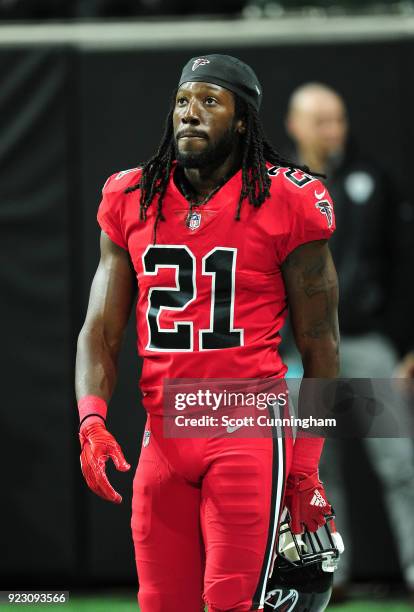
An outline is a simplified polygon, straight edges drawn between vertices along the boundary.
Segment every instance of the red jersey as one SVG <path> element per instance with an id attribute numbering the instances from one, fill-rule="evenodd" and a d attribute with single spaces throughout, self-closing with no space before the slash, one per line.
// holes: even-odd
<path id="1" fill-rule="evenodd" d="M 98 223 L 112 241 L 129 252 L 137 277 L 139 292 L 136 310 L 138 345 L 138 353 L 143 359 L 141 382 L 145 409 L 161 414 L 163 380 L 178 378 L 255 378 L 282 377 L 286 370 L 278 351 L 280 332 L 287 314 L 287 298 L 281 270 L 282 263 L 290 252 L 300 245 L 310 241 L 329 238 L 335 227 L 332 203 L 326 187 L 315 178 L 299 171 L 269 166 L 269 175 L 272 180 L 270 197 L 257 209 L 244 200 L 241 210 L 241 221 L 234 220 L 241 189 L 241 169 L 206 204 L 194 208 L 189 220 L 189 204 L 175 184 L 172 172 L 163 203 L 164 222 L 158 223 L 155 245 L 153 239 L 156 202 L 149 207 L 146 222 L 139 219 L 139 190 L 124 194 L 126 188 L 139 182 L 140 169 L 121 172 L 110 177 L 103 188 L 103 196 L 98 213 Z"/>

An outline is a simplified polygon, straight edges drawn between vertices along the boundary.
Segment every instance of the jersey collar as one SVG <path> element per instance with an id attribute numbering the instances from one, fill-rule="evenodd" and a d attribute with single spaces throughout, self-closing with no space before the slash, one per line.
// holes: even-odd
<path id="1" fill-rule="evenodd" d="M 217 210 L 228 204 L 237 201 L 240 196 L 242 172 L 240 168 L 235 174 L 231 176 L 223 186 L 211 198 L 206 204 L 198 206 L 193 206 L 194 210 L 200 209 Z M 174 160 L 172 167 L 169 182 L 165 196 L 172 200 L 169 204 L 173 210 L 181 210 L 189 208 L 189 203 L 175 184 L 174 177 L 175 170 L 178 164 Z"/>

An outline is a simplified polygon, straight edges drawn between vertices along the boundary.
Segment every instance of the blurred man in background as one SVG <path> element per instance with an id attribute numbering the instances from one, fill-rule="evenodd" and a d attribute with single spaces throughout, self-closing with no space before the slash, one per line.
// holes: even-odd
<path id="1" fill-rule="evenodd" d="M 288 133 L 295 143 L 297 160 L 328 177 L 325 182 L 334 200 L 338 228 L 331 241 L 331 247 L 339 278 L 340 294 L 339 314 L 341 334 L 341 376 L 348 378 L 368 378 L 387 379 L 391 377 L 397 362 L 397 354 L 391 339 L 388 324 L 394 272 L 391 254 L 395 236 L 393 225 L 399 200 L 388 178 L 377 165 L 360 154 L 349 137 L 349 126 L 345 103 L 338 93 L 324 84 L 308 83 L 295 90 L 290 98 L 286 125 Z M 383 487 L 385 500 L 391 521 L 395 528 L 397 547 L 406 582 L 411 592 L 414 588 L 414 472 L 412 443 L 410 439 L 395 439 L 365 438 L 366 449 Z M 350 576 L 351 541 L 344 490 L 339 480 L 345 442 L 338 440 L 328 440 L 321 470 L 322 476 L 329 484 L 333 506 L 336 510 L 338 527 L 344 536 L 346 552 L 336 577 L 338 600 L 346 595 L 346 585 Z"/>

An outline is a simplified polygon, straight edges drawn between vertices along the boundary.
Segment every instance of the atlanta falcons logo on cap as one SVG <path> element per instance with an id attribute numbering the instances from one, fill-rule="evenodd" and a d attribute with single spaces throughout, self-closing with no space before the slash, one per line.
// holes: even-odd
<path id="1" fill-rule="evenodd" d="M 195 60 L 192 67 L 192 71 L 195 71 L 199 66 L 209 64 L 210 62 L 211 61 L 206 58 L 199 58 Z"/>
<path id="2" fill-rule="evenodd" d="M 315 206 L 321 213 L 322 214 L 326 216 L 328 224 L 328 227 L 331 228 L 333 223 L 333 215 L 332 206 L 330 202 L 326 200 L 322 200 L 324 201 L 316 202 Z"/>

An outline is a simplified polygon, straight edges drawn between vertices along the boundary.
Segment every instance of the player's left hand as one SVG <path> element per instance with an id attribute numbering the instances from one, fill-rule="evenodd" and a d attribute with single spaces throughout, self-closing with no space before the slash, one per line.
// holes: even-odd
<path id="1" fill-rule="evenodd" d="M 319 479 L 318 471 L 310 475 L 302 474 L 297 474 L 289 475 L 286 488 L 286 497 L 285 504 L 289 511 L 291 519 L 291 529 L 294 534 L 299 534 L 303 532 L 304 526 L 310 532 L 314 532 L 326 522 L 326 516 L 332 513 L 332 508 L 327 499 L 325 491 L 323 486 Z"/>
<path id="2" fill-rule="evenodd" d="M 86 482 L 90 489 L 96 494 L 106 500 L 116 503 L 121 503 L 122 499 L 121 495 L 117 493 L 110 483 L 106 475 L 105 470 L 106 461 L 111 458 L 114 463 L 117 470 L 124 472 L 129 470 L 130 466 L 127 462 L 118 443 L 112 435 L 106 428 L 103 422 L 93 422 L 89 425 L 86 421 L 80 431 L 79 436 L 82 450 L 80 458 L 82 472 Z"/>

